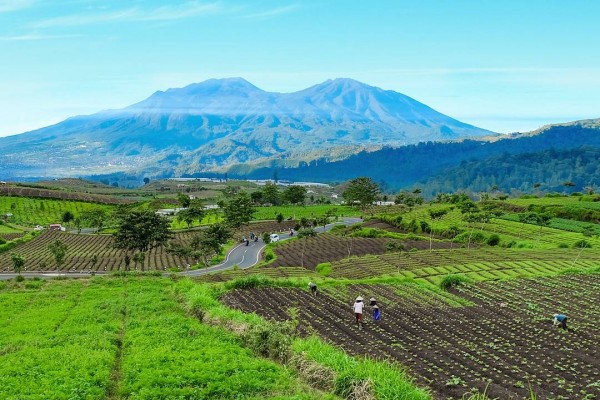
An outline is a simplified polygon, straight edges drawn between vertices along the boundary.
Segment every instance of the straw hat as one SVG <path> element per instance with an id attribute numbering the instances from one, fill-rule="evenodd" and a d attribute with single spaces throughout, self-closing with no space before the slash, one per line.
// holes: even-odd
<path id="1" fill-rule="evenodd" d="M 359 295 L 356 299 L 357 303 L 359 301 L 363 301 L 363 298 L 360 296 Z"/>

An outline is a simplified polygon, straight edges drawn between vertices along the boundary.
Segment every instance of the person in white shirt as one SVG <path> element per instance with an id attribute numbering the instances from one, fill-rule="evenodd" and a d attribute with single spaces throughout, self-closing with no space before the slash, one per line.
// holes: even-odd
<path id="1" fill-rule="evenodd" d="M 356 319 L 356 323 L 358 327 L 359 330 L 362 329 L 363 315 L 363 306 L 364 308 L 363 298 L 359 296 L 360 297 L 357 297 L 353 306 L 353 308 L 355 315 Z"/>

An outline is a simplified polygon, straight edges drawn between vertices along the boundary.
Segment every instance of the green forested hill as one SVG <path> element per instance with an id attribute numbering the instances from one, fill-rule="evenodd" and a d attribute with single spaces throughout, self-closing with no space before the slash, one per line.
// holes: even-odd
<path id="1" fill-rule="evenodd" d="M 598 150 L 600 146 L 600 128 L 595 119 L 548 127 L 531 133 L 510 135 L 503 139 L 490 141 L 474 140 L 440 143 L 430 142 L 396 148 L 386 148 L 372 152 L 363 152 L 338 162 L 315 161 L 297 168 L 264 168 L 248 172 L 247 167 L 235 167 L 229 170 L 229 176 L 243 176 L 249 178 L 271 178 L 276 170 L 279 178 L 295 181 L 306 181 L 340 182 L 359 176 L 368 176 L 381 183 L 389 190 L 396 190 L 402 187 L 427 184 L 430 193 L 438 190 L 453 191 L 458 189 L 487 190 L 494 184 L 498 185 L 500 190 L 507 191 L 513 189 L 530 190 L 534 183 L 542 183 L 538 190 L 564 190 L 562 183 L 567 180 L 575 182 L 576 186 L 565 188 L 571 191 L 580 191 L 591 182 L 591 177 L 598 172 Z"/>

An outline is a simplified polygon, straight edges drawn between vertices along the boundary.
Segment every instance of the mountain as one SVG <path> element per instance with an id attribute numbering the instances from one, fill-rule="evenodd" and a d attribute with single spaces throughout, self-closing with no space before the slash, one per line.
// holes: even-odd
<path id="1" fill-rule="evenodd" d="M 534 183 L 542 183 L 541 191 L 565 191 L 563 183 L 569 181 L 576 184 L 569 191 L 581 191 L 592 184 L 599 185 L 600 167 L 600 119 L 545 126 L 535 131 L 494 137 L 489 140 L 476 140 L 468 139 L 451 142 L 427 142 L 395 148 L 389 147 L 374 151 L 362 151 L 343 160 L 332 162 L 325 160 L 315 160 L 296 168 L 277 168 L 278 179 L 297 181 L 340 182 L 354 178 L 359 175 L 370 177 L 392 192 L 404 187 L 420 187 L 424 194 L 431 196 L 437 193 L 464 190 L 475 192 L 487 191 L 493 184 L 506 192 L 516 190 L 525 192 L 531 191 Z M 238 165 L 228 169 L 229 177 L 243 177 L 258 179 L 270 178 L 274 171 L 273 167 L 248 170 L 248 166 Z"/>
<path id="2" fill-rule="evenodd" d="M 55 125 L 14 136 L 0 138 L 0 176 L 6 179 L 36 176 L 79 176 L 123 172 L 161 176 L 188 174 L 224 168 L 241 163 L 259 166 L 278 165 L 295 166 L 318 159 L 332 161 L 346 158 L 363 150 L 373 150 L 388 146 L 400 146 L 426 141 L 438 141 L 487 136 L 493 133 L 450 118 L 403 94 L 370 86 L 350 79 L 331 80 L 294 93 L 275 93 L 262 90 L 241 78 L 213 79 L 179 88 L 156 92 L 147 99 L 123 109 L 105 111 L 90 115 L 73 117 Z"/>

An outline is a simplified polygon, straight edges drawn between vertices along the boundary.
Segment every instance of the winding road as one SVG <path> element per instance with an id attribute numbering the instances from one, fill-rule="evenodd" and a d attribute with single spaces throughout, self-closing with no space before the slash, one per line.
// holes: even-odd
<path id="1" fill-rule="evenodd" d="M 250 242 L 247 247 L 243 242 L 230 250 L 224 262 L 220 264 L 206 268 L 181 272 L 180 275 L 185 276 L 197 276 L 230 269 L 237 265 L 240 269 L 247 269 L 257 264 L 260 260 L 261 251 L 267 246 L 262 240 L 255 242 Z M 26 278 L 37 278 L 47 279 L 59 277 L 78 278 L 85 277 L 89 277 L 90 273 L 67 272 L 69 273 L 47 272 L 28 272 L 20 274 Z M 343 224 L 347 226 L 362 222 L 362 219 L 346 217 L 339 221 L 314 228 L 318 233 L 322 233 L 331 230 L 334 226 Z M 1 273 L 0 280 L 7 280 L 15 278 L 18 274 L 10 273 Z M 279 233 L 280 241 L 290 239 L 289 233 Z M 97 276 L 105 275 L 105 272 L 96 272 Z"/>

